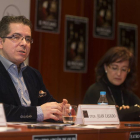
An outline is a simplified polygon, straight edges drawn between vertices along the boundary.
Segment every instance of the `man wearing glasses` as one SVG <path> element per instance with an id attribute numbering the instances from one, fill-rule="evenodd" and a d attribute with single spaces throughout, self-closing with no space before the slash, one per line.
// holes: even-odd
<path id="1" fill-rule="evenodd" d="M 34 121 L 41 121 L 45 120 L 52 119 L 56 121 L 62 120 L 62 111 L 63 105 L 67 105 L 67 100 L 64 98 L 62 103 L 57 103 L 55 99 L 50 95 L 44 84 L 40 73 L 35 69 L 28 66 L 24 62 L 29 55 L 31 46 L 31 43 L 33 43 L 33 40 L 31 36 L 31 23 L 28 19 L 23 16 L 4 16 L 0 22 L 0 79 L 0 102 L 3 103 L 7 121 L 17 121 L 21 122 Z"/>

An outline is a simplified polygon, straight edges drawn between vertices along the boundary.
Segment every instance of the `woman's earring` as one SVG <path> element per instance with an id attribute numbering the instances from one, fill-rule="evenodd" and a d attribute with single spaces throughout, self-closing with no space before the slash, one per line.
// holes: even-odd
<path id="1" fill-rule="evenodd" d="M 107 73 L 107 71 L 104 72 Z"/>

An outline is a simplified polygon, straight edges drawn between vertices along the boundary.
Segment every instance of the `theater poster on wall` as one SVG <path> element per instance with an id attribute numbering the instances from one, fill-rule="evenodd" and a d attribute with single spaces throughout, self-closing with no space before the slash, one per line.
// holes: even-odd
<path id="1" fill-rule="evenodd" d="M 137 32 L 138 28 L 136 24 L 132 24 L 119 22 L 118 25 L 118 45 L 120 46 L 124 46 L 128 48 L 134 55 L 136 58 L 137 56 L 137 45 L 138 45 L 137 43 L 137 39 L 138 35 L 137 35 L 138 33 Z"/>
<path id="2" fill-rule="evenodd" d="M 87 48 L 88 40 L 88 18 L 82 17 L 73 16 L 67 15 L 65 19 L 65 58 L 64 67 L 64 71 L 71 72 L 78 72 L 85 73 L 87 70 L 87 54 L 88 46 Z"/>
<path id="3" fill-rule="evenodd" d="M 60 19 L 61 4 L 61 0 L 36 0 L 36 8 L 35 25 L 35 30 L 38 31 L 44 32 L 59 33 Z"/>
<path id="4" fill-rule="evenodd" d="M 115 28 L 114 30 L 115 22 L 115 0 L 94 0 L 94 22 L 93 20 L 94 27 L 93 36 L 99 38 L 114 39 L 114 32 Z"/>

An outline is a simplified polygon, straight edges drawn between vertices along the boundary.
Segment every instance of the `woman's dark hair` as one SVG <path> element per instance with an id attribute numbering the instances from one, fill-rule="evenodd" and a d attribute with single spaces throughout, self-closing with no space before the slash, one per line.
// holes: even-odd
<path id="1" fill-rule="evenodd" d="M 105 54 L 100 60 L 97 65 L 95 69 L 96 76 L 96 80 L 98 81 L 104 77 L 106 73 L 105 72 L 104 65 L 109 66 L 111 63 L 116 62 L 118 63 L 121 62 L 128 60 L 129 61 L 129 65 L 130 71 L 127 75 L 127 76 L 123 84 L 124 88 L 132 90 L 134 90 L 137 84 L 136 75 L 136 68 L 135 59 L 132 53 L 125 47 L 112 47 L 112 48 L 108 50 Z"/>

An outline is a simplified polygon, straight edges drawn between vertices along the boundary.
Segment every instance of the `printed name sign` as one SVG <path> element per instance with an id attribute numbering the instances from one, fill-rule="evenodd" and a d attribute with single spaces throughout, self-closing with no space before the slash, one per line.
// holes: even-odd
<path id="1" fill-rule="evenodd" d="M 115 105 L 79 105 L 78 108 L 77 115 L 76 119 L 75 124 L 118 124 L 120 123 L 116 109 Z"/>
<path id="2" fill-rule="evenodd" d="M 140 131 L 136 132 L 131 132 L 129 138 L 129 140 L 140 140 Z"/>
<path id="3" fill-rule="evenodd" d="M 3 106 L 4 105 L 0 103 L 0 126 L 7 126 L 6 121 L 5 114 Z"/>
<path id="4" fill-rule="evenodd" d="M 32 140 L 77 140 L 77 134 L 58 134 L 54 135 L 55 134 L 51 135 L 34 135 L 32 136 Z"/>

